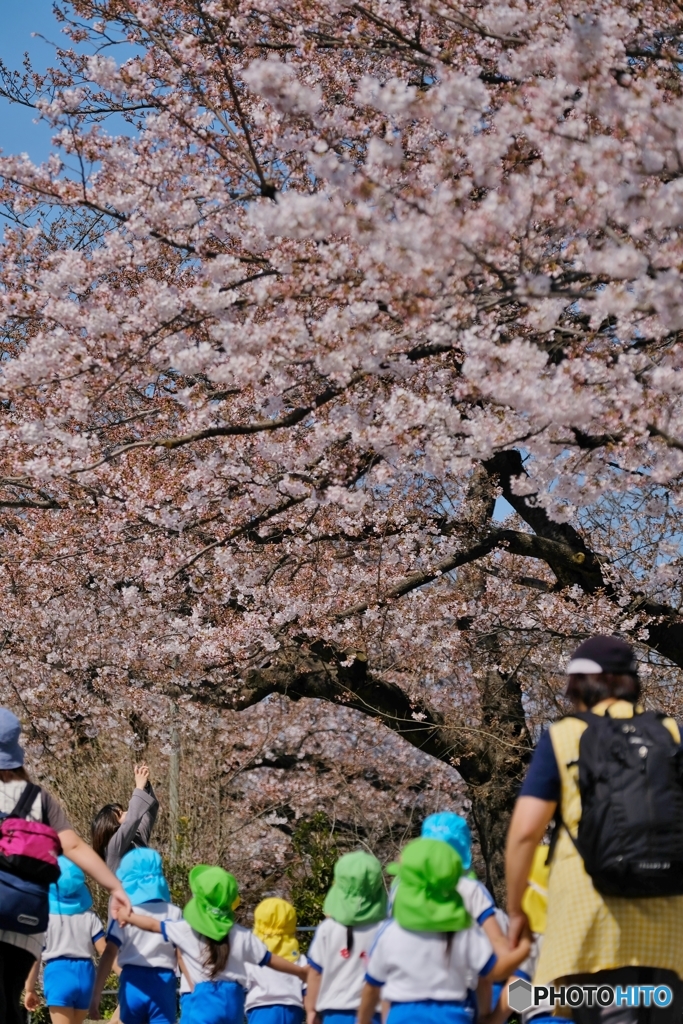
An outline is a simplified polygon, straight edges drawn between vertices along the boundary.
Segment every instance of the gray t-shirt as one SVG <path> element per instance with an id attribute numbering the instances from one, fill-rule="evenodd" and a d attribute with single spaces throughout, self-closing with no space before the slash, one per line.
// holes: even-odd
<path id="1" fill-rule="evenodd" d="M 157 815 L 159 805 L 151 783 L 147 783 L 146 789 L 135 789 L 129 803 L 125 820 L 110 839 L 105 852 L 105 859 L 108 867 L 115 873 L 120 865 L 122 858 L 130 849 L 148 846 Z"/>
<path id="2" fill-rule="evenodd" d="M 65 957 L 80 959 L 92 958 L 94 951 L 94 943 L 100 938 L 104 938 L 104 931 L 101 921 L 91 909 L 82 913 L 71 915 L 50 914 L 44 949 L 42 955 L 43 962 Z"/>

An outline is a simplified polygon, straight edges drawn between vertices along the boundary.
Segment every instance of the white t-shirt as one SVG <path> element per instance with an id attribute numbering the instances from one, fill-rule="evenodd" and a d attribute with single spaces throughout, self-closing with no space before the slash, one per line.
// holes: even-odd
<path id="1" fill-rule="evenodd" d="M 456 887 L 462 899 L 466 909 L 473 921 L 480 925 L 497 911 L 492 896 L 483 884 L 476 879 L 461 876 Z"/>
<path id="2" fill-rule="evenodd" d="M 269 968 L 247 964 L 246 969 L 247 984 L 246 1009 L 248 1011 L 257 1007 L 283 1005 L 303 1007 L 303 1000 L 304 984 L 298 977 L 277 972 Z M 306 967 L 307 963 L 306 957 L 300 956 L 296 963 L 300 966 Z"/>
<path id="3" fill-rule="evenodd" d="M 117 921 L 112 921 L 108 928 L 106 939 L 119 946 L 118 963 L 121 968 L 127 965 L 134 966 L 153 967 L 176 971 L 177 967 L 177 958 L 173 946 L 162 934 L 145 931 L 129 924 L 122 927 Z M 133 908 L 135 913 L 155 918 L 159 921 L 171 920 L 176 921 L 182 919 L 182 911 L 178 906 L 162 901 L 149 901 Z"/>
<path id="4" fill-rule="evenodd" d="M 308 964 L 322 976 L 316 1007 L 317 1012 L 329 1010 L 350 1011 L 359 1007 L 369 953 L 377 934 L 385 922 L 353 927 L 353 948 L 350 954 L 347 945 L 347 928 L 328 917 L 317 928 L 308 952 Z"/>
<path id="5" fill-rule="evenodd" d="M 372 984 L 383 987 L 382 998 L 391 1002 L 450 1001 L 465 1001 L 468 990 L 468 979 L 473 975 L 486 976 L 497 962 L 490 943 L 481 928 L 473 927 L 454 933 L 449 954 L 445 935 L 441 933 L 405 930 L 394 919 L 384 925 L 371 951 L 365 978 Z"/>
<path id="6" fill-rule="evenodd" d="M 162 921 L 162 936 L 181 951 L 184 963 L 194 985 L 208 981 L 233 981 L 247 988 L 246 964 L 266 965 L 271 955 L 264 943 L 247 928 L 234 924 L 229 933 L 230 952 L 225 968 L 212 979 L 209 971 L 204 965 L 208 943 L 182 918 Z"/>
<path id="7" fill-rule="evenodd" d="M 42 953 L 43 962 L 62 957 L 82 959 L 91 958 L 95 952 L 94 943 L 99 939 L 104 937 L 103 925 L 98 917 L 92 910 L 72 915 L 50 914 L 44 949 Z"/>

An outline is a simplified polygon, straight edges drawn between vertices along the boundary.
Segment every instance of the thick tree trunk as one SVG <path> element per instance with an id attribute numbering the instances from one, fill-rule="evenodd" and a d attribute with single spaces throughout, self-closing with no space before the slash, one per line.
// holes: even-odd
<path id="1" fill-rule="evenodd" d="M 316 698 L 334 702 L 374 717 L 415 747 L 457 769 L 467 786 L 472 803 L 472 823 L 478 837 L 485 865 L 486 882 L 499 901 L 504 899 L 504 849 L 509 815 L 532 751 L 523 712 L 520 687 L 515 677 L 505 679 L 497 671 L 488 672 L 480 687 L 482 707 L 481 725 L 477 729 L 446 725 L 442 716 L 426 703 L 410 700 L 400 688 L 371 675 L 365 660 L 358 658 L 349 666 L 342 665 L 348 653 L 336 651 L 330 644 L 321 644 L 311 648 L 290 648 L 278 653 L 245 675 L 245 694 L 238 704 L 240 709 L 257 703 L 270 693 L 278 692 L 294 700 Z"/>

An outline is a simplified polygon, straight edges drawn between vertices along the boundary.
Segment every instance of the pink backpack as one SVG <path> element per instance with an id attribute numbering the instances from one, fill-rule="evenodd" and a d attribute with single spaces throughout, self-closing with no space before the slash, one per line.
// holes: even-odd
<path id="1" fill-rule="evenodd" d="M 27 881 L 46 886 L 57 881 L 60 875 L 58 859 L 62 849 L 58 834 L 45 821 L 45 809 L 43 805 L 43 822 L 37 822 L 26 820 L 36 799 L 41 793 L 40 787 L 32 783 L 27 783 L 18 802 L 12 811 L 0 821 L 0 869 Z"/>

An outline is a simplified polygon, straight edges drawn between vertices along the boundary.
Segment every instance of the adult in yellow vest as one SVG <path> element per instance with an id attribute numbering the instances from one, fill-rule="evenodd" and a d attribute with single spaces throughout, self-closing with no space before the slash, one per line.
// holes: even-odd
<path id="1" fill-rule="evenodd" d="M 530 928 L 522 903 L 535 850 L 559 807 L 562 822 L 552 860 L 548 888 L 547 927 L 534 978 L 535 985 L 669 985 L 674 998 L 667 1007 L 585 1006 L 564 1010 L 579 1024 L 681 1024 L 683 1006 L 683 896 L 635 898 L 602 896 L 596 890 L 572 838 L 576 839 L 582 810 L 578 779 L 579 741 L 588 724 L 579 718 L 568 717 L 552 724 L 540 739 L 512 815 L 507 844 L 506 861 L 510 942 L 514 945 Z M 575 652 L 567 669 L 569 679 L 566 694 L 578 711 L 624 719 L 633 717 L 641 691 L 632 647 L 615 636 L 601 636 L 585 641 Z M 673 719 L 662 719 L 677 744 L 681 742 L 678 728 Z"/>

